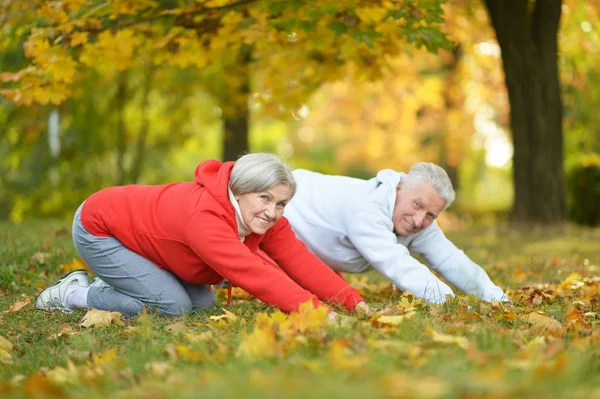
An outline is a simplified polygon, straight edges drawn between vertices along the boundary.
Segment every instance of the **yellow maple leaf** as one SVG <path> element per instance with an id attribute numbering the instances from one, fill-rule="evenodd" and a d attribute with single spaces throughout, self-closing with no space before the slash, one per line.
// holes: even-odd
<path id="1" fill-rule="evenodd" d="M 50 380 L 56 384 L 61 385 L 73 385 L 79 383 L 79 372 L 74 364 L 71 359 L 67 359 L 67 368 L 57 367 L 46 372 L 46 377 Z"/>
<path id="2" fill-rule="evenodd" d="M 122 324 L 122 314 L 118 312 L 114 312 L 95 309 L 91 308 L 86 314 L 82 320 L 80 327 L 88 328 L 92 327 L 103 326 L 108 326 L 112 323 L 118 324 Z"/>
<path id="3" fill-rule="evenodd" d="M 275 334 L 273 330 L 267 327 L 255 327 L 251 333 L 243 337 L 241 342 L 236 352 L 236 356 L 239 357 L 249 359 L 265 359 L 274 357 L 281 352 L 281 347 L 275 342 Z"/>
<path id="4" fill-rule="evenodd" d="M 78 259 L 73 259 L 71 262 L 60 265 L 60 268 L 63 273 L 67 273 L 75 270 L 82 269 L 89 271 L 87 272 L 91 272 L 91 271 L 87 265 L 81 258 L 76 258 Z"/>
<path id="5" fill-rule="evenodd" d="M 326 307 L 322 306 L 315 308 L 312 301 L 308 301 L 302 304 L 301 304 L 297 312 L 291 312 L 288 317 L 290 324 L 290 328 L 296 330 L 300 333 L 322 329 L 327 325 L 327 316 L 329 311 Z"/>
<path id="6" fill-rule="evenodd" d="M 416 313 L 415 311 L 411 311 L 403 315 L 395 315 L 391 316 L 381 315 L 376 315 L 371 318 L 372 323 L 376 326 L 385 325 L 397 325 L 401 323 L 401 322 L 414 316 Z"/>
<path id="7" fill-rule="evenodd" d="M 584 285 L 582 281 L 582 276 L 578 273 L 572 273 L 567 276 L 567 278 L 558 286 L 559 290 L 565 291 L 570 290 L 574 290 Z"/>
<path id="8" fill-rule="evenodd" d="M 10 341 L 5 338 L 1 336 L 0 337 L 0 349 L 8 352 L 12 351 L 13 347 L 13 345 Z"/>
<path id="9" fill-rule="evenodd" d="M 342 369 L 349 370 L 358 370 L 368 361 L 368 357 L 365 355 L 359 356 L 355 356 L 348 347 L 348 340 L 337 340 L 332 345 L 329 351 L 328 356 L 332 368 L 338 370 Z"/>
<path id="10" fill-rule="evenodd" d="M 75 47 L 81 45 L 86 44 L 88 41 L 88 33 L 86 32 L 75 32 L 71 37 L 71 46 Z"/>
<path id="11" fill-rule="evenodd" d="M 8 351 L 4 349 L 0 349 L 0 364 L 11 365 L 13 364 L 13 361 L 12 356 Z"/>
<path id="12" fill-rule="evenodd" d="M 456 336 L 440 333 L 428 327 L 425 331 L 426 334 L 430 335 L 433 341 L 435 342 L 447 344 L 454 344 L 465 350 L 469 348 L 469 342 L 467 338 L 460 336 Z"/>
<path id="13" fill-rule="evenodd" d="M 217 316 L 210 316 L 209 319 L 211 320 L 218 321 L 223 319 L 228 321 L 232 321 L 232 322 L 237 320 L 237 316 L 231 312 L 227 311 L 226 309 L 222 308 L 222 309 L 225 313 L 221 315 Z"/>
<path id="14" fill-rule="evenodd" d="M 175 351 L 178 357 L 186 360 L 193 361 L 200 361 L 204 360 L 204 355 L 199 352 L 192 349 L 191 348 L 184 345 L 178 345 L 176 346 L 175 347 Z"/>

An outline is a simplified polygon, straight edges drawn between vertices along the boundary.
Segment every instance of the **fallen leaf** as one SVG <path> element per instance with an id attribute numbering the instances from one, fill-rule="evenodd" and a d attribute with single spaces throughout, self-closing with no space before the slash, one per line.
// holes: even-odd
<path id="1" fill-rule="evenodd" d="M 28 397 L 65 397 L 65 394 L 61 388 L 56 384 L 45 376 L 38 372 L 33 375 L 29 377 L 23 389 L 23 393 Z"/>
<path id="2" fill-rule="evenodd" d="M 390 316 L 380 315 L 376 315 L 371 318 L 371 322 L 378 327 L 382 325 L 398 325 L 403 321 L 410 318 L 416 314 L 415 310 L 404 315 Z"/>
<path id="3" fill-rule="evenodd" d="M 573 307 L 565 314 L 565 323 L 567 330 L 571 331 L 575 331 L 590 330 L 592 326 L 585 321 L 583 312 Z"/>
<path id="4" fill-rule="evenodd" d="M 466 337 L 449 335 L 438 332 L 428 327 L 425 331 L 426 334 L 430 335 L 433 341 L 435 342 L 447 344 L 454 344 L 465 350 L 469 348 L 469 342 Z"/>
<path id="5" fill-rule="evenodd" d="M 0 349 L 2 349 L 8 351 L 12 351 L 13 347 L 13 344 L 5 338 L 1 336 L 0 337 Z"/>
<path id="6" fill-rule="evenodd" d="M 546 330 L 558 334 L 562 333 L 563 328 L 561 324 L 555 319 L 551 317 L 536 311 L 535 311 L 520 317 L 522 318 L 520 319 L 527 322 L 535 327 L 539 329 Z"/>
<path id="7" fill-rule="evenodd" d="M 83 318 L 80 327 L 86 328 L 100 326 L 108 326 L 112 323 L 118 324 L 122 324 L 122 314 L 118 312 L 113 312 L 94 309 L 92 307 L 86 314 Z"/>
<path id="8" fill-rule="evenodd" d="M 12 356 L 10 352 L 11 352 L 13 348 L 13 344 L 2 336 L 0 336 L 0 364 L 10 365 L 13 364 Z"/>
<path id="9" fill-rule="evenodd" d="M 5 311 L 2 313 L 12 313 L 17 312 L 22 309 L 30 303 L 30 298 L 26 298 L 22 301 L 18 301 L 14 303 Z"/>
<path id="10" fill-rule="evenodd" d="M 337 340 L 332 345 L 329 351 L 328 355 L 331 365 L 334 370 L 359 370 L 369 359 L 366 355 L 356 356 L 352 352 L 348 347 L 348 343 L 347 340 Z"/>
<path id="11" fill-rule="evenodd" d="M 389 397 L 408 398 L 417 398 L 432 399 L 446 396 L 449 392 L 451 387 L 447 382 L 440 378 L 431 376 L 420 377 L 400 372 L 383 375 L 382 384 Z"/>
<path id="12" fill-rule="evenodd" d="M 46 377 L 53 382 L 59 385 L 69 385 L 78 383 L 79 374 L 77 369 L 71 359 L 67 359 L 67 368 L 57 367 L 46 372 Z"/>
<path id="13" fill-rule="evenodd" d="M 60 267 L 63 273 L 67 273 L 75 270 L 82 269 L 83 269 L 91 273 L 91 271 L 85 262 L 80 258 L 76 259 L 73 259 L 71 262 L 63 264 Z"/>
<path id="14" fill-rule="evenodd" d="M 180 333 L 187 333 L 189 330 L 185 323 L 180 321 L 181 322 L 176 322 L 171 324 L 164 328 L 166 329 L 166 330 L 177 334 Z"/>
<path id="15" fill-rule="evenodd" d="M 39 265 L 43 265 L 46 261 L 51 255 L 50 253 L 44 252 L 36 252 L 30 257 L 31 261 L 38 264 Z"/>
<path id="16" fill-rule="evenodd" d="M 226 309 L 222 308 L 222 309 L 225 313 L 221 315 L 217 316 L 210 316 L 209 319 L 211 320 L 218 321 L 222 319 L 224 319 L 228 321 L 235 321 L 237 320 L 237 316 L 231 312 L 227 311 Z"/>
<path id="17" fill-rule="evenodd" d="M 172 364 L 164 361 L 156 361 L 154 362 L 150 362 L 145 364 L 144 367 L 145 370 L 157 376 L 162 376 L 160 377 L 167 375 L 172 369 Z"/>

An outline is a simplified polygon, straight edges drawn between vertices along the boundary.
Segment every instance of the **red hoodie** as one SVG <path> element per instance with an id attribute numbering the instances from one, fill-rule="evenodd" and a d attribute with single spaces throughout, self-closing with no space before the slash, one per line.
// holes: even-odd
<path id="1" fill-rule="evenodd" d="M 288 312 L 298 309 L 300 304 L 310 300 L 318 307 L 318 297 L 326 302 L 343 304 L 349 311 L 353 311 L 356 304 L 363 300 L 357 291 L 317 258 L 296 238 L 287 219 L 283 216 L 264 235 L 250 234 L 241 242 L 238 232 L 234 209 L 228 197 L 228 182 L 234 162 L 222 163 L 213 159 L 199 164 L 195 173 L 195 181 L 155 186 L 135 185 L 112 187 L 100 191 L 87 198 L 82 210 L 81 220 L 87 231 L 96 236 L 114 237 L 134 252 L 148 259 L 161 268 L 169 271 L 185 281 L 196 284 L 218 284 L 226 278 L 261 300 Z M 280 268 L 265 263 L 256 253 L 260 247 Z"/>

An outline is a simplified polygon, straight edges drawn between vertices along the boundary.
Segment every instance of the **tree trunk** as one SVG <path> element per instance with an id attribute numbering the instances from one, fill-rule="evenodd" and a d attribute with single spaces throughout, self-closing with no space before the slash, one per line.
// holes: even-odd
<path id="1" fill-rule="evenodd" d="M 155 68 L 151 65 L 146 66 L 143 89 L 141 107 L 142 117 L 142 121 L 136 143 L 132 164 L 130 168 L 129 179 L 129 184 L 136 184 L 143 169 L 144 157 L 146 149 L 146 144 L 149 128 L 149 118 L 148 114 L 149 100 L 149 96 L 152 86 Z"/>
<path id="2" fill-rule="evenodd" d="M 230 103 L 224 108 L 223 117 L 223 161 L 228 161 L 237 160 L 240 155 L 249 151 L 249 120 L 250 116 L 248 103 L 250 92 L 250 75 L 249 66 L 251 58 L 251 49 L 244 45 L 240 50 L 238 58 L 238 62 L 232 72 L 236 74 L 236 83 L 234 87 L 231 87 L 231 94 Z"/>
<path id="3" fill-rule="evenodd" d="M 458 69 L 462 60 L 463 52 L 460 44 L 456 44 L 451 50 L 450 60 L 444 67 L 446 75 L 444 79 L 443 97 L 444 99 L 445 116 L 443 132 L 440 141 L 439 163 L 448 174 L 455 190 L 459 190 L 458 168 L 457 157 L 455 153 L 457 145 L 453 144 L 457 141 L 452 135 L 451 131 L 452 127 L 450 123 L 449 118 L 453 111 L 464 106 L 462 99 L 459 104 L 453 94 L 455 86 L 458 80 L 457 77 Z"/>
<path id="4" fill-rule="evenodd" d="M 512 214 L 513 221 L 542 223 L 561 222 L 566 218 L 566 206 L 563 164 L 562 110 L 559 81 L 557 37 L 561 12 L 561 0 L 538 0 L 533 4 L 528 0 L 484 0 L 501 50 L 510 107 L 510 125 L 512 132 L 514 151 L 513 162 L 514 202 Z"/>
<path id="5" fill-rule="evenodd" d="M 116 130 L 117 142 L 117 176 L 116 185 L 122 185 L 126 184 L 127 174 L 125 163 L 125 159 L 127 152 L 127 131 L 124 114 L 127 98 L 127 93 L 128 77 L 126 71 L 121 71 L 118 76 L 117 91 L 115 101 L 117 124 Z"/>

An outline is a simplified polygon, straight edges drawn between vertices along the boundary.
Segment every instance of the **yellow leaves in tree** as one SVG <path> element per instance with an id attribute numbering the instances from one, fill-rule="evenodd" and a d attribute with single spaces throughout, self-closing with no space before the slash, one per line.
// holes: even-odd
<path id="1" fill-rule="evenodd" d="M 115 16 L 119 14 L 124 15 L 135 15 L 141 11 L 157 7 L 158 3 L 152 0 L 109 0 L 108 3 L 110 4 L 112 13 Z"/>
<path id="2" fill-rule="evenodd" d="M 388 11 L 387 9 L 380 7 L 367 7 L 363 8 L 359 8 L 356 10 L 356 14 L 359 18 L 362 21 L 369 24 L 377 24 L 387 15 Z"/>
<path id="3" fill-rule="evenodd" d="M 88 42 L 88 33 L 86 32 L 75 32 L 71 37 L 71 45 L 74 47 L 85 44 Z"/>
<path id="4" fill-rule="evenodd" d="M 62 5 L 62 1 L 47 1 L 42 3 L 41 7 L 36 11 L 39 15 L 48 19 L 53 23 L 61 24 L 66 22 L 69 18 Z"/>
<path id="5" fill-rule="evenodd" d="M 199 68 L 205 67 L 208 63 L 210 59 L 210 55 L 206 48 L 203 47 L 196 34 L 192 31 L 183 30 L 180 28 L 175 27 L 160 41 L 152 47 L 156 50 L 153 56 L 153 62 L 157 64 L 164 64 L 184 68 L 190 66 L 195 66 Z"/>
<path id="6" fill-rule="evenodd" d="M 95 309 L 90 309 L 86 314 L 83 319 L 80 325 L 81 327 L 86 328 L 102 326 L 108 326 L 113 323 L 118 324 L 122 324 L 122 317 L 121 313 L 117 312 L 113 312 Z"/>
<path id="7" fill-rule="evenodd" d="M 90 43 L 84 47 L 82 54 L 80 56 L 80 61 L 87 66 L 94 66 L 98 64 L 98 60 L 102 60 L 102 64 L 113 66 L 120 70 L 124 70 L 133 64 L 135 51 L 142 43 L 142 38 L 133 29 L 123 29 L 114 34 L 106 30 L 100 34 L 96 43 Z"/>

